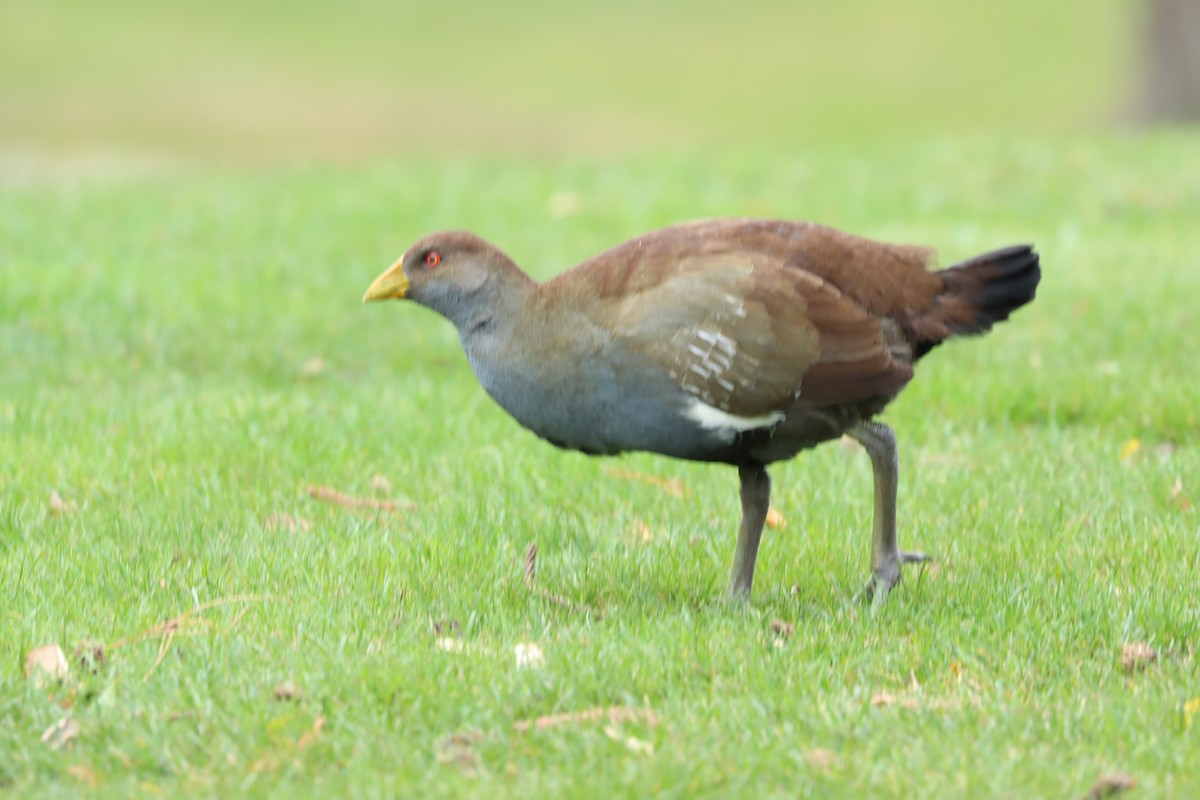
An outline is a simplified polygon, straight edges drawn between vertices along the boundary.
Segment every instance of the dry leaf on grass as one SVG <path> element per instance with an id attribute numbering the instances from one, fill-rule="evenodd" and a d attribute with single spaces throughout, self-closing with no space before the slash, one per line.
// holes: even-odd
<path id="1" fill-rule="evenodd" d="M 59 750 L 67 746 L 81 734 L 80 724 L 71 717 L 64 717 L 47 728 L 40 738 L 41 742 L 47 745 L 53 750 Z"/>
<path id="2" fill-rule="evenodd" d="M 174 722 L 201 718 L 203 714 L 199 709 L 185 709 L 181 710 L 168 711 L 161 714 L 161 718 L 168 722 Z"/>
<path id="3" fill-rule="evenodd" d="M 819 771 L 823 772 L 827 771 L 837 764 L 837 754 L 830 750 L 822 748 L 814 748 L 804 752 L 804 759 L 810 766 Z"/>
<path id="4" fill-rule="evenodd" d="M 1124 773 L 1112 773 L 1100 776 L 1082 799 L 1085 800 L 1103 800 L 1135 787 L 1136 783 L 1135 779 Z"/>
<path id="5" fill-rule="evenodd" d="M 62 680 L 66 678 L 69 672 L 69 666 L 64 653 L 60 646 L 56 644 L 49 644 L 35 648 L 28 653 L 24 662 L 24 670 L 26 678 L 31 679 L 39 687 L 49 682 Z"/>
<path id="6" fill-rule="evenodd" d="M 307 493 L 314 499 L 335 504 L 353 510 L 365 509 L 395 513 L 414 509 L 415 505 L 410 503 L 398 504 L 391 501 L 351 496 L 330 487 L 315 485 L 310 485 L 307 489 Z"/>
<path id="7" fill-rule="evenodd" d="M 653 743 L 645 741 L 633 736 L 625 737 L 615 725 L 607 725 L 604 729 L 604 734 L 614 741 L 621 742 L 632 752 L 644 755 L 653 755 L 654 751 Z"/>
<path id="8" fill-rule="evenodd" d="M 317 741 L 325 724 L 326 719 L 322 714 L 316 717 L 310 730 L 305 732 L 296 743 L 297 750 L 302 750 L 308 747 Z"/>
<path id="9" fill-rule="evenodd" d="M 872 706 L 879 707 L 889 707 L 894 705 L 898 705 L 903 708 L 911 710 L 918 708 L 918 703 L 916 699 L 911 697 L 899 697 L 887 691 L 881 691 L 872 695 L 870 702 Z"/>
<path id="10" fill-rule="evenodd" d="M 552 715 L 540 716 L 535 719 L 518 721 L 513 724 L 514 731 L 523 732 L 572 725 L 577 725 L 605 720 L 611 724 L 629 723 L 634 722 L 654 726 L 659 723 L 659 718 L 652 710 L 619 706 L 596 707 L 574 712 L 568 712 Z"/>
<path id="11" fill-rule="evenodd" d="M 453 734 L 440 741 L 435 750 L 438 764 L 457 766 L 472 774 L 480 763 L 480 758 L 473 746 L 484 738 L 481 731 L 467 731 Z"/>
<path id="12" fill-rule="evenodd" d="M 277 512 L 269 515 L 264 519 L 264 528 L 269 532 L 284 531 L 293 533 L 298 531 L 302 532 L 311 530 L 312 526 L 308 520 L 302 517 L 295 517 L 286 513 Z"/>
<path id="13" fill-rule="evenodd" d="M 656 537 L 651 529 L 642 519 L 636 519 L 628 534 L 628 537 L 632 545 L 644 545 L 649 543 Z"/>
<path id="14" fill-rule="evenodd" d="M 305 361 L 300 368 L 299 373 L 301 377 L 310 378 L 318 376 L 326 371 L 327 365 L 324 359 L 320 357 L 313 357 Z"/>
<path id="15" fill-rule="evenodd" d="M 1149 645 L 1139 642 L 1125 644 L 1122 648 L 1121 655 L 1121 662 L 1126 672 L 1131 673 L 1143 670 L 1157 659 L 1157 654 Z"/>
<path id="16" fill-rule="evenodd" d="M 781 512 L 774 508 L 769 508 L 765 520 L 766 526 L 771 529 L 786 529 L 788 526 L 788 521 Z"/>
<path id="17" fill-rule="evenodd" d="M 688 491 L 680 479 L 649 475 L 613 466 L 605 465 L 602 471 L 614 477 L 645 483 L 656 487 L 676 498 L 682 499 L 688 496 Z"/>
<path id="18" fill-rule="evenodd" d="M 1200 714 L 1200 696 L 1185 702 L 1183 707 L 1184 721 L 1184 729 L 1189 731 L 1192 726 L 1194 717 Z"/>
<path id="19" fill-rule="evenodd" d="M 794 633 L 794 625 L 781 619 L 773 619 L 769 624 L 769 629 L 771 633 L 780 638 L 786 638 L 790 636 Z"/>
<path id="20" fill-rule="evenodd" d="M 1170 499 L 1176 502 L 1182 510 L 1188 510 L 1193 506 L 1189 496 L 1183 493 L 1183 484 L 1181 478 L 1177 477 L 1170 491 Z"/>
<path id="21" fill-rule="evenodd" d="M 381 474 L 375 474 L 370 480 L 370 486 L 372 490 L 385 493 L 391 493 L 391 484 L 388 478 Z"/>
<path id="22" fill-rule="evenodd" d="M 93 768 L 87 765 L 81 764 L 71 764 L 67 770 L 68 774 L 83 783 L 91 789 L 96 789 L 99 785 L 99 779 L 97 774 Z"/>
<path id="23" fill-rule="evenodd" d="M 56 490 L 52 490 L 48 502 L 48 509 L 52 515 L 59 515 L 66 512 L 66 504 L 61 496 Z"/>
<path id="24" fill-rule="evenodd" d="M 75 503 L 64 499 L 57 490 L 51 490 L 47 503 L 47 507 L 48 511 L 51 516 L 62 516 L 75 512 Z"/>
<path id="25" fill-rule="evenodd" d="M 311 727 L 296 740 L 294 745 L 289 741 L 274 741 L 261 756 L 248 765 L 249 772 L 254 773 L 276 772 L 286 763 L 292 761 L 297 753 L 306 749 L 319 741 L 326 719 L 323 715 L 318 715 L 314 720 Z M 230 762 L 227 756 L 227 761 L 232 764 L 236 764 L 236 758 Z"/>
<path id="26" fill-rule="evenodd" d="M 302 692 L 292 681 L 286 681 L 274 687 L 273 694 L 274 699 L 278 701 L 285 702 L 298 701 L 302 696 Z"/>

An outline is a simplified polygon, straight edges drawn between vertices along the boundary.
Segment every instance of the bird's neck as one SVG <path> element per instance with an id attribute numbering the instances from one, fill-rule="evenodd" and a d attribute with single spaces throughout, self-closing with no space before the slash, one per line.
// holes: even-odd
<path id="1" fill-rule="evenodd" d="M 424 292 L 417 301 L 440 314 L 455 326 L 464 344 L 477 337 L 504 326 L 507 320 L 520 315 L 520 309 L 535 285 L 531 279 L 514 267 L 512 270 L 500 269 L 477 273 L 465 281 L 460 281 L 451 286 Z"/>
<path id="2" fill-rule="evenodd" d="M 446 315 L 456 326 L 464 349 L 473 362 L 475 354 L 505 346 L 528 312 L 528 299 L 538 285 L 521 271 L 498 271 L 488 275 L 488 280 L 468 295 Z"/>

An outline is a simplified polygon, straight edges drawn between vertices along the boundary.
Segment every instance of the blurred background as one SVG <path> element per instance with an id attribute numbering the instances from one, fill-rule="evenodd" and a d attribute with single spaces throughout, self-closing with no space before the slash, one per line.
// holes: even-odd
<path id="1" fill-rule="evenodd" d="M 907 0 L 800 0 L 761 2 L 609 0 L 603 3 L 461 0 L 433 3 L 332 0 L 211 0 L 202 4 L 145 0 L 8 0 L 0 5 L 0 155 L 10 173 L 35 163 L 95 159 L 350 160 L 434 151 L 599 154 L 681 147 L 766 147 L 785 150 L 837 142 L 944 134 L 1049 135 L 1103 130 L 1141 120 L 1185 118 L 1200 109 L 1200 49 L 1198 0 Z"/>

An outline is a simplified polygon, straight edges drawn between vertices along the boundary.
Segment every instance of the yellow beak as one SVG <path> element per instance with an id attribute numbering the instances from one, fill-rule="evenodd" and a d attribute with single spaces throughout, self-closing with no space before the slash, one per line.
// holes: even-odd
<path id="1" fill-rule="evenodd" d="M 402 299 L 406 297 L 409 286 L 409 282 L 402 268 L 403 257 L 376 278 L 365 292 L 362 302 L 366 303 L 372 301 L 388 299 Z"/>

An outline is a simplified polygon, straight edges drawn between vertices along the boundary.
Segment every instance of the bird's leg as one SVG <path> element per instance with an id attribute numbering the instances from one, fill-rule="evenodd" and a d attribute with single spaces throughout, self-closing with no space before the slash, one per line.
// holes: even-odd
<path id="1" fill-rule="evenodd" d="M 728 589 L 729 598 L 737 600 L 748 600 L 751 592 L 757 554 L 764 524 L 768 512 L 771 484 L 766 468 L 760 464 L 747 464 L 739 467 L 740 491 L 742 515 L 734 561 Z"/>
<path id="2" fill-rule="evenodd" d="M 862 444 L 872 460 L 874 483 L 874 506 L 871 575 L 863 591 L 867 599 L 873 599 L 877 607 L 885 601 L 890 590 L 901 581 L 901 564 L 927 561 L 928 557 L 923 553 L 902 551 L 898 548 L 896 526 L 896 504 L 898 483 L 899 459 L 895 435 L 888 426 L 874 422 L 865 422 L 850 430 L 848 434 Z"/>

